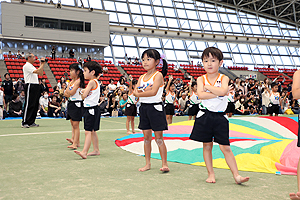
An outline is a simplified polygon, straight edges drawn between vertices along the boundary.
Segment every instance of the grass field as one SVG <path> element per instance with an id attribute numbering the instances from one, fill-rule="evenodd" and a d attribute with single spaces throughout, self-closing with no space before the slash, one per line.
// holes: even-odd
<path id="1" fill-rule="evenodd" d="M 207 175 L 206 168 L 195 166 L 169 162 L 170 172 L 165 174 L 160 173 L 161 161 L 152 159 L 152 170 L 145 172 L 139 172 L 138 168 L 144 166 L 145 162 L 144 157 L 124 151 L 115 145 L 114 140 L 126 135 L 125 124 L 126 118 L 101 118 L 101 129 L 98 133 L 100 142 L 101 155 L 83 160 L 71 150 L 67 148 L 68 144 L 65 139 L 71 136 L 71 131 L 70 123 L 63 119 L 43 119 L 35 121 L 41 126 L 36 128 L 22 129 L 20 120 L 10 120 L 0 121 L 0 199 L 223 199 L 281 199 L 289 199 L 289 192 L 296 192 L 296 176 L 280 176 L 271 174 L 248 172 L 240 172 L 244 176 L 250 176 L 250 181 L 243 185 L 236 185 L 229 170 L 215 169 L 217 184 L 209 184 L 205 182 Z M 173 122 L 185 121 L 188 117 L 174 117 Z M 83 148 L 84 134 L 82 130 L 81 135 L 81 146 L 79 150 Z M 81 131 L 84 123 L 80 123 Z M 135 122 L 138 124 L 138 117 Z"/>

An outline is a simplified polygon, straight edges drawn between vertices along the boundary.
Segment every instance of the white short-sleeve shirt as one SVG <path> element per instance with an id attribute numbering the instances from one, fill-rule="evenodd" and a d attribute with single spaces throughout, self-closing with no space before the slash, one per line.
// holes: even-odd
<path id="1" fill-rule="evenodd" d="M 36 69 L 31 63 L 27 62 L 26 63 L 23 67 L 24 80 L 26 84 L 29 83 L 35 84 L 39 84 L 38 78 L 38 74 L 32 72 L 36 70 Z"/>

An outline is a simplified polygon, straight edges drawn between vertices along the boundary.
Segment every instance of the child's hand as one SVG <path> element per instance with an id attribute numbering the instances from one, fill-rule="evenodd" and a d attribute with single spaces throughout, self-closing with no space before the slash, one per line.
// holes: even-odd
<path id="1" fill-rule="evenodd" d="M 170 80 L 173 80 L 173 76 L 171 74 L 169 77 Z"/>
<path id="2" fill-rule="evenodd" d="M 148 91 L 153 89 L 152 88 L 153 84 L 150 85 L 145 88 L 144 87 L 144 91 Z"/>
<path id="3" fill-rule="evenodd" d="M 130 74 L 129 76 L 129 80 L 131 81 L 132 80 L 132 76 Z"/>
<path id="4" fill-rule="evenodd" d="M 135 97 L 139 97 L 139 93 L 141 93 L 137 90 L 135 90 L 134 89 L 133 94 Z"/>
<path id="5" fill-rule="evenodd" d="M 233 92 L 234 90 L 234 86 L 231 85 L 229 88 L 229 92 Z"/>
<path id="6" fill-rule="evenodd" d="M 82 94 L 84 93 L 85 89 L 83 89 L 79 92 Z"/>

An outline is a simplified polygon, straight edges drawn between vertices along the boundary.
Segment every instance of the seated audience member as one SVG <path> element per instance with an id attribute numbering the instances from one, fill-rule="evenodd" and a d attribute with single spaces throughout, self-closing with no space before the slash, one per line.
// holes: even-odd
<path id="1" fill-rule="evenodd" d="M 135 65 L 139 65 L 140 64 L 138 58 L 136 57 L 134 61 L 134 63 Z"/>
<path id="2" fill-rule="evenodd" d="M 89 54 L 88 57 L 86 59 L 87 63 L 88 62 L 92 60 Z"/>
<path id="3" fill-rule="evenodd" d="M 293 99 L 291 104 L 291 108 L 294 113 L 295 114 L 299 114 L 300 113 L 299 110 L 299 105 L 297 100 L 295 99 Z"/>
<path id="4" fill-rule="evenodd" d="M 17 58 L 20 59 L 22 58 L 22 55 L 19 49 L 17 53 Z"/>
<path id="5" fill-rule="evenodd" d="M 67 111 L 67 106 L 68 100 L 67 102 L 66 97 L 64 97 L 62 98 L 61 109 L 61 115 L 64 119 L 66 117 Z"/>
<path id="6" fill-rule="evenodd" d="M 23 60 L 24 58 L 25 60 L 25 55 L 23 51 L 21 55 Z"/>
<path id="7" fill-rule="evenodd" d="M 107 111 L 108 99 L 105 95 L 102 94 L 100 97 L 100 103 L 98 105 L 100 108 L 101 115 L 105 115 L 103 116 L 109 115 L 109 112 Z"/>
<path id="8" fill-rule="evenodd" d="M 10 101 L 9 106 L 9 116 L 12 117 L 21 117 L 23 113 L 22 112 L 22 103 L 20 102 L 20 98 L 18 94 L 14 94 L 12 97 L 12 101 Z"/>
<path id="9" fill-rule="evenodd" d="M 56 99 L 56 102 L 60 103 L 58 104 L 61 105 L 61 100 L 59 96 L 59 91 L 55 90 L 57 91 L 54 91 L 51 101 L 52 101 L 52 100 L 55 95 Z"/>
<path id="10" fill-rule="evenodd" d="M 187 114 L 187 110 L 188 106 L 187 105 L 188 99 L 186 93 L 182 93 L 181 96 L 178 101 L 179 106 L 178 110 L 177 108 L 178 115 L 183 116 L 181 115 L 185 115 Z"/>
<path id="11" fill-rule="evenodd" d="M 114 80 L 112 79 L 110 79 L 110 83 L 108 85 L 109 93 L 111 93 L 115 91 L 117 87 L 114 83 Z"/>
<path id="12" fill-rule="evenodd" d="M 108 69 L 107 66 L 105 66 L 101 69 L 103 69 L 103 73 L 108 73 Z"/>
<path id="13" fill-rule="evenodd" d="M 48 116 L 51 117 L 58 117 L 60 116 L 61 108 L 60 103 L 57 102 L 57 96 L 53 96 L 52 99 L 52 100 L 53 101 L 49 102 L 48 111 Z"/>
<path id="14" fill-rule="evenodd" d="M 123 116 L 125 113 L 125 109 L 127 105 L 128 99 L 128 94 L 127 93 L 123 93 L 122 96 L 122 98 L 119 102 L 119 106 L 122 113 Z"/>
<path id="15" fill-rule="evenodd" d="M 121 91 L 122 92 L 128 91 L 128 89 L 125 82 L 125 77 L 121 77 L 117 85 L 117 86 Z"/>
<path id="16" fill-rule="evenodd" d="M 61 76 L 60 80 L 57 84 L 57 85 L 60 91 L 61 87 L 62 89 L 62 84 L 65 83 L 67 84 L 66 80 L 64 76 Z"/>
<path id="17" fill-rule="evenodd" d="M 13 55 L 11 51 L 9 51 L 8 54 L 8 58 L 13 58 Z"/>
<path id="18" fill-rule="evenodd" d="M 20 99 L 20 101 L 22 104 L 22 108 L 24 108 L 25 96 L 25 92 L 23 89 L 19 95 Z"/>
<path id="19" fill-rule="evenodd" d="M 110 116 L 112 116 L 112 112 L 117 110 L 118 106 L 118 101 L 116 101 L 116 99 L 115 94 L 110 94 L 109 99 L 109 101 L 107 107 L 106 107 L 108 112 L 110 113 Z"/>
<path id="20" fill-rule="evenodd" d="M 284 114 L 289 107 L 289 98 L 288 100 L 289 93 L 288 93 L 286 88 L 284 88 L 281 93 L 281 97 L 282 101 L 280 103 L 280 114 Z"/>
<path id="21" fill-rule="evenodd" d="M 59 98 L 62 100 L 64 96 L 64 92 L 65 92 L 67 86 L 66 83 L 63 83 L 61 89 L 59 91 Z"/>
<path id="22" fill-rule="evenodd" d="M 46 91 L 44 91 L 42 96 L 41 96 L 39 100 L 40 108 L 40 113 L 41 117 L 47 117 L 48 115 L 48 113 L 49 99 L 48 92 Z"/>
<path id="23" fill-rule="evenodd" d="M 49 94 L 49 88 L 46 83 L 46 79 L 44 77 L 43 79 L 42 77 L 40 86 L 41 90 L 41 94 L 43 94 L 44 91 L 47 91 Z"/>

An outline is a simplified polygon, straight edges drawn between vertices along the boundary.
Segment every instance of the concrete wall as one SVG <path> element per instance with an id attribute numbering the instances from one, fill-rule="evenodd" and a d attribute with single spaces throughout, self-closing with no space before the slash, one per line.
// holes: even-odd
<path id="1" fill-rule="evenodd" d="M 49 4 L 30 3 L 26 2 L 23 4 L 16 2 L 6 3 L 8 2 L 1 2 L 2 26 L 2 37 L 8 39 L 27 40 L 43 42 L 48 42 L 70 44 L 104 46 L 109 46 L 109 17 L 105 12 L 97 11 L 89 12 L 87 9 L 63 7 L 60 9 L 55 7 L 55 5 Z M 91 22 L 92 32 L 85 32 L 62 30 L 41 28 L 27 27 L 25 25 L 25 16 L 32 16 L 79 21 Z"/>

